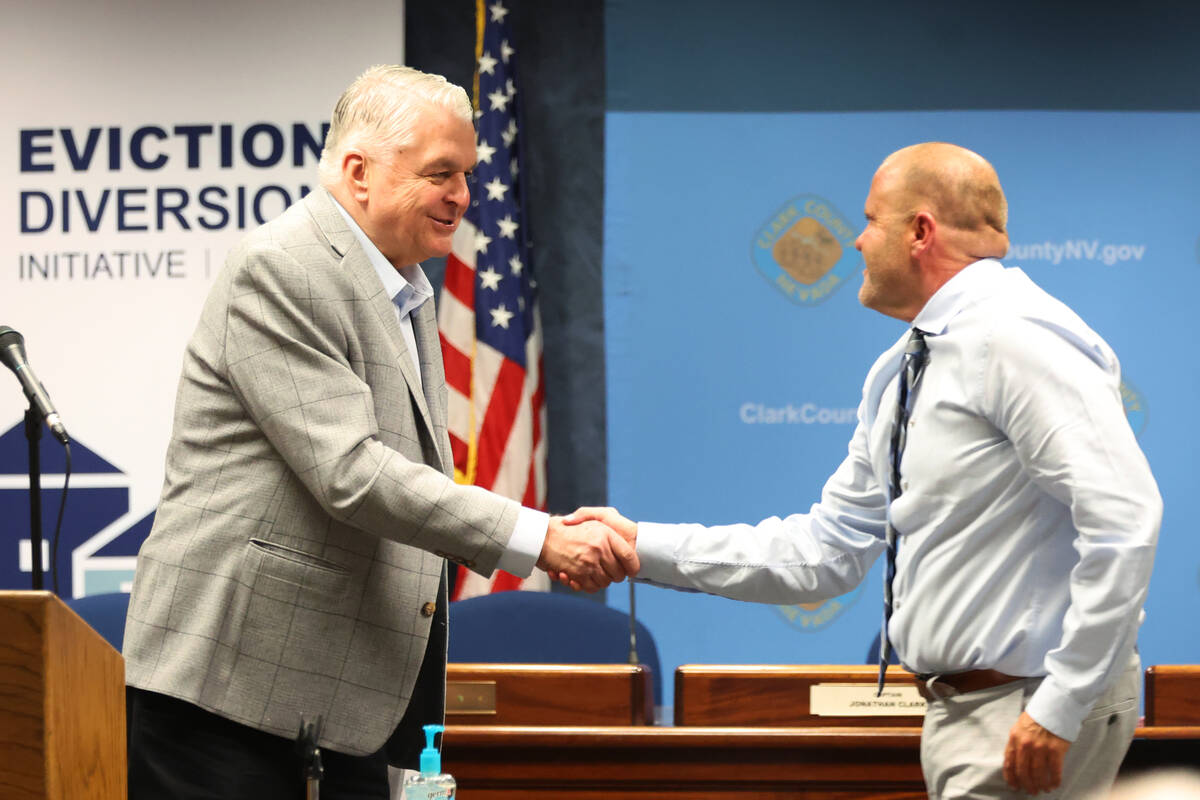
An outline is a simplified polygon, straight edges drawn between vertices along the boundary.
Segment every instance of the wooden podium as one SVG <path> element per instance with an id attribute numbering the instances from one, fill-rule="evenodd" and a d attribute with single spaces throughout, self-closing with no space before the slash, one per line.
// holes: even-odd
<path id="1" fill-rule="evenodd" d="M 51 592 L 0 591 L 0 753 L 0 785 L 7 800 L 122 800 L 126 797 L 126 743 L 123 657 Z"/>

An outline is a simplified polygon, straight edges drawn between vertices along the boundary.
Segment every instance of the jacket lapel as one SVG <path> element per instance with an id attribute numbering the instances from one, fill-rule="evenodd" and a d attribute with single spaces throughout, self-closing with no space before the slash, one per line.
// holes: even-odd
<path id="1" fill-rule="evenodd" d="M 445 433 L 448 424 L 446 404 L 442 398 L 445 392 L 444 364 L 434 302 L 431 298 L 411 315 L 420 360 L 422 381 L 429 403 L 436 444 L 441 458 L 443 470 L 452 475 L 453 457 L 449 450 L 449 441 Z"/>
<path id="2" fill-rule="evenodd" d="M 436 425 L 420 383 L 397 317 L 396 308 L 387 294 L 374 268 L 360 246 L 354 231 L 349 228 L 341 214 L 333 204 L 337 203 L 325 188 L 317 188 L 306 197 L 305 201 L 313 218 L 341 260 L 342 266 L 362 289 L 375 316 L 385 332 L 394 352 L 394 358 L 432 439 L 438 443 L 439 454 L 444 461 Z M 428 341 L 430 336 L 417 327 L 417 318 L 426 314 L 433 315 L 433 302 L 426 302 L 414 317 L 414 325 L 423 377 L 430 357 Z M 433 322 L 432 341 L 437 354 L 437 374 L 442 375 L 440 348 L 435 321 Z"/>

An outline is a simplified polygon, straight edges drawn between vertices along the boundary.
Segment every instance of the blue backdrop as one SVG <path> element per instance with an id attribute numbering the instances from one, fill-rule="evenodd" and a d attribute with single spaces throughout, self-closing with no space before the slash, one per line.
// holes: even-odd
<path id="1" fill-rule="evenodd" d="M 1200 113 L 974 111 L 818 113 L 672 113 L 608 112 L 605 269 L 610 503 L 640 520 L 713 522 L 750 521 L 807 509 L 846 451 L 864 376 L 873 359 L 902 332 L 903 324 L 859 307 L 862 262 L 852 243 L 862 226 L 862 205 L 874 170 L 886 154 L 915 141 L 946 140 L 977 150 L 995 164 L 1010 200 L 1010 265 L 1021 265 L 1033 279 L 1077 310 L 1114 347 L 1122 362 L 1127 410 L 1167 502 L 1160 549 L 1140 642 L 1146 664 L 1200 661 L 1200 638 L 1178 634 L 1194 624 L 1200 544 L 1189 534 L 1184 515 L 1200 439 L 1187 422 L 1198 379 L 1188 353 L 1200 329 L 1192 311 L 1197 293 L 1197 221 L 1200 211 L 1194 143 L 1200 139 Z M 655 634 L 667 674 L 681 663 L 853 663 L 862 661 L 880 618 L 879 564 L 857 592 L 816 607 L 770 608 L 640 586 L 638 614 Z M 773 238 L 805 215 L 821 221 L 830 235 L 822 252 L 833 268 L 808 297 L 800 297 L 804 284 L 770 272 Z M 627 607 L 625 592 L 610 592 L 613 606 Z"/>

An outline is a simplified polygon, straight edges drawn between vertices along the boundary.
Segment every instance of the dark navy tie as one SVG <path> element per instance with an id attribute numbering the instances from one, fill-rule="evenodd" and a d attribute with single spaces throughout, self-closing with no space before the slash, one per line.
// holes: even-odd
<path id="1" fill-rule="evenodd" d="M 907 342 L 899 373 L 897 402 L 892 433 L 890 450 L 889 509 L 885 533 L 886 561 L 884 580 L 884 609 L 880 641 L 878 689 L 877 695 L 882 693 L 891 649 L 888 627 L 893 607 L 892 585 L 895 573 L 897 546 L 897 533 L 890 520 L 890 506 L 902 493 L 900 466 L 906 443 L 907 429 L 916 395 L 926 363 L 928 354 L 923 332 L 914 327 Z"/>

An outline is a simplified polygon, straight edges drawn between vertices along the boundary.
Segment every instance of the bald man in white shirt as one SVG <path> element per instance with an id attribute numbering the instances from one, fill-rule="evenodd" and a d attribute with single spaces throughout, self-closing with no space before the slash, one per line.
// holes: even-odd
<path id="1" fill-rule="evenodd" d="M 789 604 L 826 600 L 854 588 L 893 540 L 894 569 L 884 640 L 904 666 L 920 676 L 928 705 L 922 740 L 922 763 L 930 798 L 1007 798 L 1047 792 L 1048 797 L 1080 797 L 1111 784 L 1136 727 L 1141 672 L 1135 646 L 1163 509 L 1156 483 L 1123 413 L 1118 359 L 1108 345 L 1071 310 L 1036 286 L 1022 271 L 998 263 L 1008 250 L 1006 201 L 994 168 L 977 153 L 947 143 L 923 143 L 894 152 L 878 167 L 865 204 L 866 226 L 856 242 L 866 266 L 859 297 L 863 305 L 913 326 L 869 370 L 849 453 L 809 512 L 747 525 L 714 526 L 632 523 L 612 509 L 582 509 L 567 520 L 599 519 L 637 538 L 643 580 L 750 601 Z M 907 400 L 898 416 L 901 366 L 924 362 L 906 381 Z"/>

